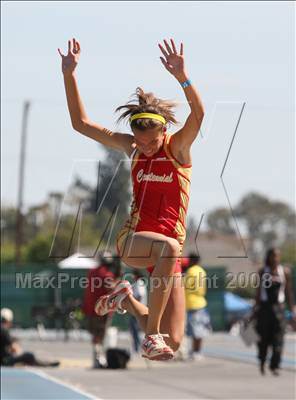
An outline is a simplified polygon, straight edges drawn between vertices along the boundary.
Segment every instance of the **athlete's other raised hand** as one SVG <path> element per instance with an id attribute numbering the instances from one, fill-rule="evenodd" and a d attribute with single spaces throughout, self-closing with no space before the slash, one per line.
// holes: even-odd
<path id="1" fill-rule="evenodd" d="M 58 51 L 62 59 L 62 72 L 65 73 L 72 73 L 75 69 L 78 63 L 80 55 L 80 46 L 79 42 L 75 40 L 75 38 L 73 38 L 73 39 L 68 41 L 68 54 L 64 55 L 58 47 Z"/>
<path id="2" fill-rule="evenodd" d="M 170 39 L 171 45 L 169 45 L 167 40 L 164 39 L 164 45 L 158 44 L 159 47 L 164 57 L 160 57 L 162 63 L 167 70 L 178 80 L 183 80 L 186 75 L 185 69 L 185 65 L 183 53 L 183 43 L 180 44 L 180 49 L 179 54 L 173 39 Z"/>

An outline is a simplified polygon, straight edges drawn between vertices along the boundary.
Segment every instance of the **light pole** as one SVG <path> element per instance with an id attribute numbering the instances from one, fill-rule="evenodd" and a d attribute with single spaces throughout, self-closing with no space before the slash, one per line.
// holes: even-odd
<path id="1" fill-rule="evenodd" d="M 20 265 L 21 261 L 21 249 L 23 241 L 23 201 L 24 183 L 25 169 L 26 153 L 27 131 L 28 115 L 29 109 L 31 104 L 30 101 L 25 101 L 23 111 L 21 131 L 21 146 L 20 150 L 19 173 L 18 195 L 17 204 L 16 226 L 15 247 L 15 257 L 16 265 Z"/>

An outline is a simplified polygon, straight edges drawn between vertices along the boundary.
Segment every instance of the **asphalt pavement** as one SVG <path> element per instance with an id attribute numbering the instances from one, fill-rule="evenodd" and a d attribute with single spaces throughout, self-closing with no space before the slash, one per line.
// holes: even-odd
<path id="1" fill-rule="evenodd" d="M 112 399 L 274 399 L 280 400 L 296 398 L 295 379 L 295 350 L 296 338 L 294 334 L 287 335 L 283 361 L 283 367 L 278 378 L 273 376 L 268 371 L 264 377 L 260 375 L 257 365 L 255 348 L 248 348 L 243 345 L 239 337 L 222 334 L 213 334 L 206 339 L 204 346 L 204 359 L 197 361 L 188 361 L 152 362 L 146 361 L 137 355 L 133 356 L 126 370 L 104 370 L 91 368 L 91 347 L 85 337 L 79 340 L 72 340 L 68 342 L 52 338 L 44 341 L 28 339 L 22 340 L 23 349 L 34 351 L 39 357 L 50 359 L 61 359 L 61 367 L 54 369 L 47 368 L 41 369 L 26 369 L 36 375 L 41 373 L 43 378 L 49 381 L 65 385 L 76 393 L 72 398 L 79 398 Z M 48 391 L 40 398 L 59 399 L 63 398 L 61 392 L 59 398 L 55 386 L 50 387 L 49 382 Z M 128 347 L 130 343 L 126 334 L 121 336 L 118 343 L 122 347 Z M 14 399 L 29 398 L 24 396 L 24 391 L 18 398 L 14 393 Z M 69 396 L 64 387 L 63 394 Z"/>

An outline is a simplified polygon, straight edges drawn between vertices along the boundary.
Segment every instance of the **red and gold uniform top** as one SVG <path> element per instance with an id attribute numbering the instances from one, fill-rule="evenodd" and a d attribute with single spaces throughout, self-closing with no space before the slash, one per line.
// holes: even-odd
<path id="1" fill-rule="evenodd" d="M 118 236 L 118 241 L 129 233 L 143 231 L 150 231 L 164 234 L 165 236 L 176 238 L 182 247 L 186 236 L 186 216 L 189 200 L 190 183 L 192 167 L 188 164 L 180 164 L 173 156 L 170 147 L 171 134 L 165 134 L 163 144 L 159 151 L 151 157 L 147 157 L 136 149 L 132 155 L 131 168 L 131 173 L 133 188 L 133 200 L 131 208 L 131 215 Z"/>

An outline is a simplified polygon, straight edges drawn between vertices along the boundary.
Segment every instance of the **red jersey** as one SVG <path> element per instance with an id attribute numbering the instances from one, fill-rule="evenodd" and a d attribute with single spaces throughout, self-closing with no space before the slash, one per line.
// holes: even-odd
<path id="1" fill-rule="evenodd" d="M 123 241 L 131 231 L 137 232 L 142 231 L 150 231 L 164 234 L 164 235 L 177 239 L 182 248 L 186 235 L 186 215 L 188 207 L 191 173 L 191 165 L 187 164 L 181 164 L 174 158 L 170 149 L 170 142 L 172 135 L 165 133 L 163 144 L 159 151 L 151 157 L 147 157 L 136 149 L 132 157 L 131 173 L 133 188 L 133 200 L 131 210 L 131 215 L 120 232 L 117 238 L 117 244 L 119 249 Z"/>

